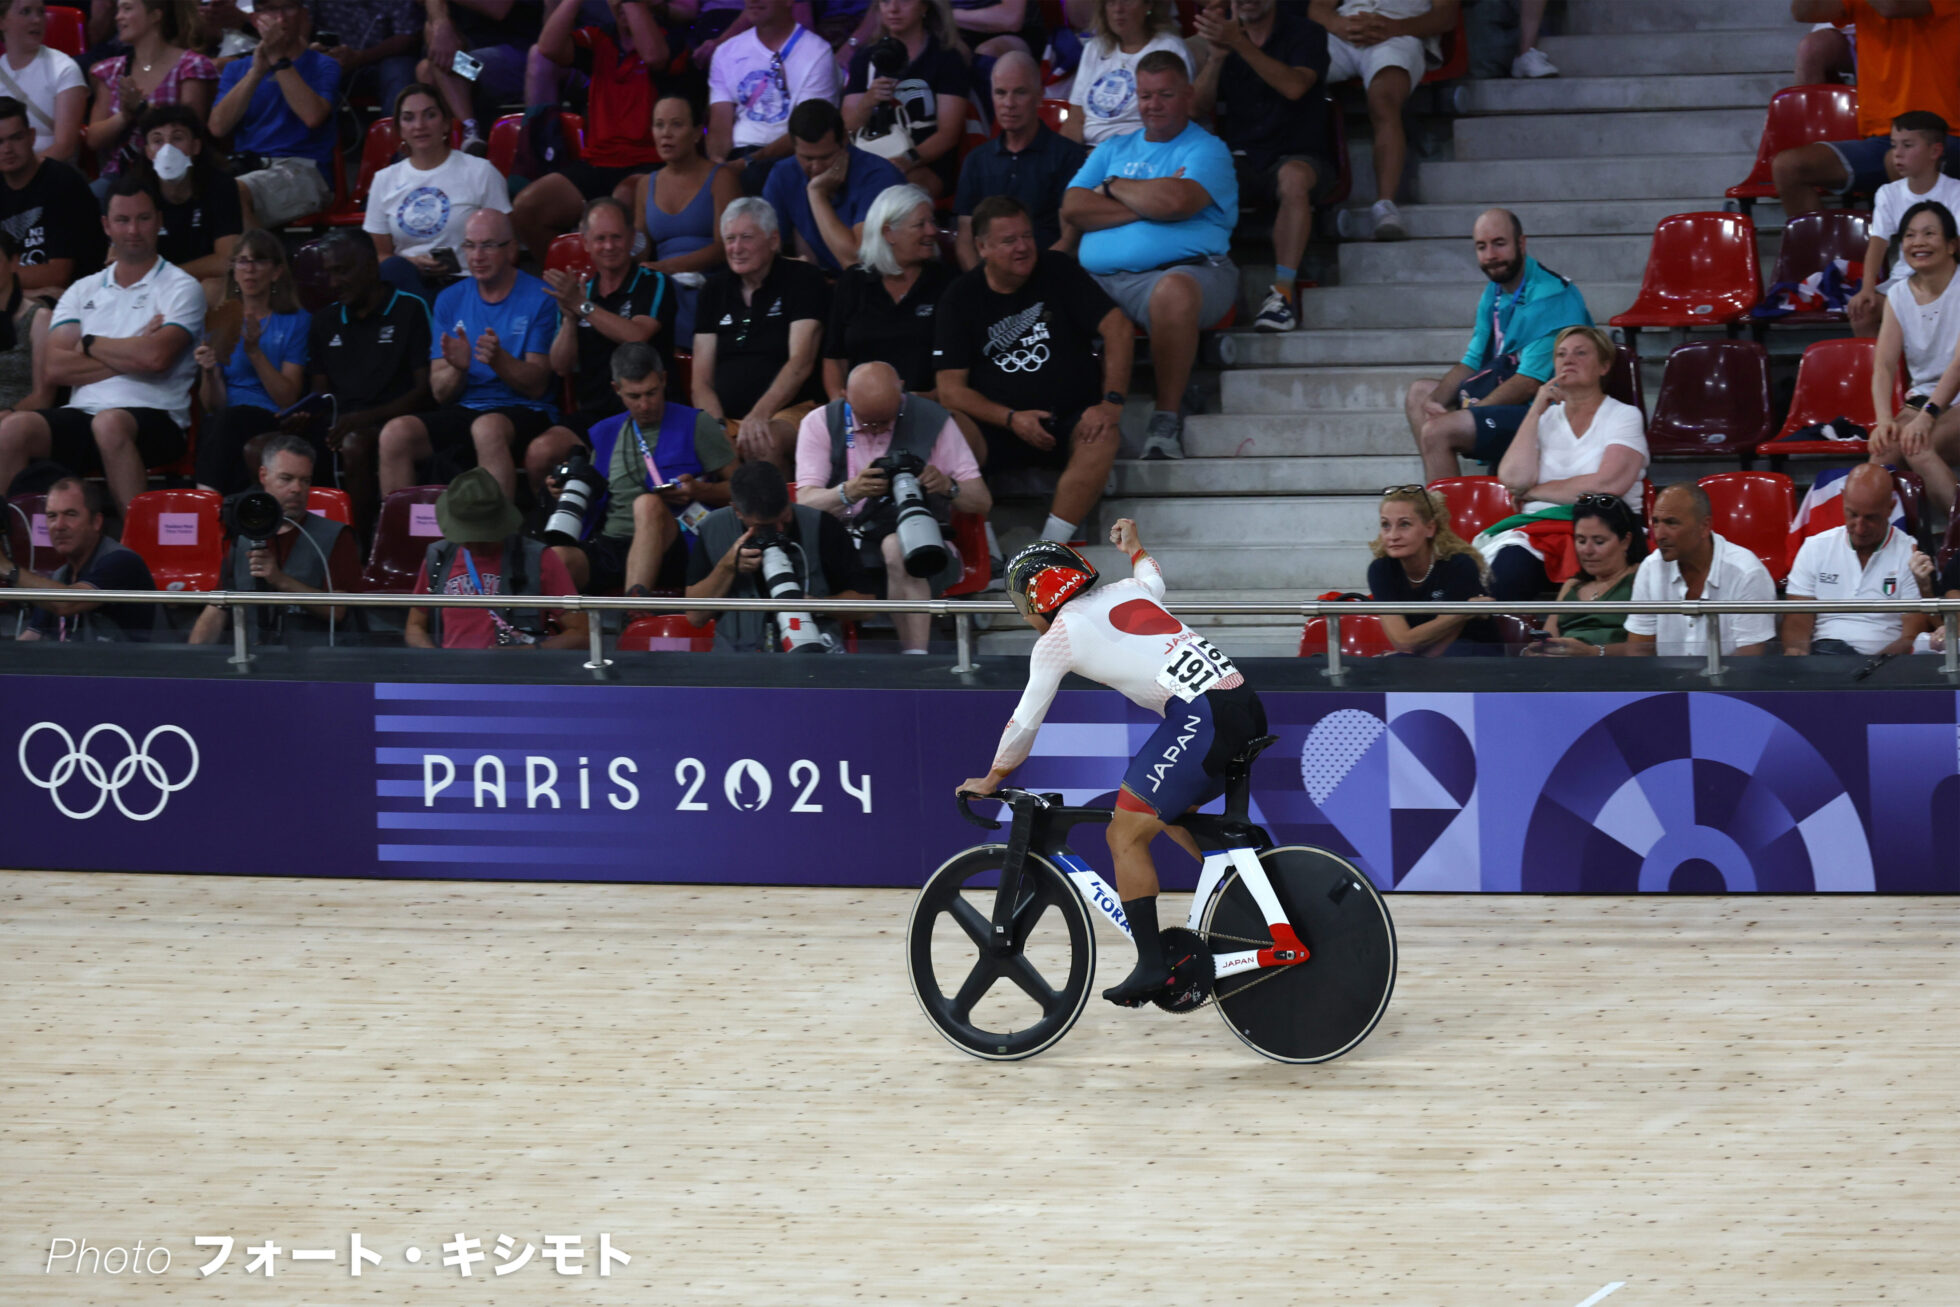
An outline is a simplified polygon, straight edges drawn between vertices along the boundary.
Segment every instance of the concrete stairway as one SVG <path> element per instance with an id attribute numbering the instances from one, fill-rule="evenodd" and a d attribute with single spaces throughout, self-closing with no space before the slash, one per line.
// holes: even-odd
<path id="1" fill-rule="evenodd" d="M 1624 309 L 1635 296 L 1655 222 L 1671 213 L 1723 207 L 1722 192 L 1749 172 L 1769 97 L 1789 82 L 1801 26 L 1788 20 L 1788 0 L 1569 0 L 1564 34 L 1541 43 L 1564 75 L 1540 81 L 1470 81 L 1455 88 L 1453 131 L 1433 157 L 1412 158 L 1401 208 L 1412 239 L 1391 245 L 1352 240 L 1308 255 L 1322 286 L 1303 293 L 1303 329 L 1282 337 L 1237 331 L 1225 339 L 1216 410 L 1187 420 L 1186 459 L 1178 463 L 1120 462 L 1091 536 L 1119 516 L 1134 516 L 1178 597 L 1302 599 L 1330 589 L 1363 589 L 1380 488 L 1422 479 L 1401 407 L 1409 382 L 1439 374 L 1460 356 L 1483 285 L 1468 238 L 1475 216 L 1489 206 L 1506 206 L 1520 215 L 1531 255 L 1579 284 L 1598 323 Z M 1243 655 L 1291 653 L 1297 644 L 1298 619 L 1205 621 L 1224 648 Z M 1270 246 L 1248 234 L 1241 237 L 1247 303 L 1255 309 L 1270 276 Z M 1365 117 L 1349 114 L 1358 174 L 1350 206 L 1364 210 L 1373 193 Z M 1757 208 L 1767 272 L 1779 220 L 1774 204 Z M 1026 647 L 1025 633 L 988 636 L 996 649 Z M 1096 549 L 1097 565 L 1127 572 L 1114 550 Z M 1642 335 L 1643 354 L 1660 357 L 1667 342 Z M 1650 403 L 1659 378 L 1657 362 L 1646 370 Z"/>

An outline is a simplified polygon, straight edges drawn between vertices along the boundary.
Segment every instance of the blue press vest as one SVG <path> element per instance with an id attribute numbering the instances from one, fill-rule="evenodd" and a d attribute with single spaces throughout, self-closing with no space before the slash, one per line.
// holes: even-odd
<path id="1" fill-rule="evenodd" d="M 699 478 L 705 475 L 695 443 L 695 433 L 700 410 L 668 401 L 665 407 L 653 449 L 654 459 L 663 475 L 672 480 L 685 473 Z M 586 433 L 593 451 L 592 465 L 608 480 L 615 448 L 630 417 L 623 412 L 594 424 Z M 593 531 L 603 519 L 610 495 L 610 490 L 589 516 Z M 650 481 L 652 469 L 647 468 L 642 477 Z"/>

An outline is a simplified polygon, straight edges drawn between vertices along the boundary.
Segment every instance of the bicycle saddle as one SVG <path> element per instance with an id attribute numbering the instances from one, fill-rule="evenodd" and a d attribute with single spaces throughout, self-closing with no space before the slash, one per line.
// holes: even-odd
<path id="1" fill-rule="evenodd" d="M 1248 775 L 1258 755 L 1272 745 L 1278 742 L 1279 737 L 1275 735 L 1265 735 L 1249 741 L 1241 751 L 1231 759 L 1228 765 L 1228 775 Z"/>

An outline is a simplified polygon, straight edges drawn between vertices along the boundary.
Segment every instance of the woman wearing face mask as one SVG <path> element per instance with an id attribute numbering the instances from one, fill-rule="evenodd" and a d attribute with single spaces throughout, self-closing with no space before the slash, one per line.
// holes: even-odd
<path id="1" fill-rule="evenodd" d="M 310 316 L 299 309 L 290 272 L 280 238 L 260 228 L 242 235 L 233 257 L 225 301 L 207 318 L 207 341 L 193 353 L 199 372 L 199 396 L 208 417 L 197 446 L 197 485 L 227 494 L 248 486 L 248 443 L 277 429 L 277 412 L 293 404 L 304 390 Z M 316 464 L 316 483 L 329 483 L 327 464 Z"/>
<path id="2" fill-rule="evenodd" d="M 215 148 L 197 115 L 186 105 L 157 105 L 146 111 L 139 124 L 147 162 L 162 199 L 158 247 L 160 256 L 201 280 L 213 307 L 222 300 L 231 259 L 244 225 L 237 183 L 220 165 Z"/>

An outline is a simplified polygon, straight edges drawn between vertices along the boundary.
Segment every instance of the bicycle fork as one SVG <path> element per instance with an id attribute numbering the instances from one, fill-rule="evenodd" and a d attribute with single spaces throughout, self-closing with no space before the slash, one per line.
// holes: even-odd
<path id="1" fill-rule="evenodd" d="M 1187 928 L 1199 932 L 1204 909 L 1229 869 L 1236 869 L 1266 921 L 1274 943 L 1271 947 L 1214 955 L 1215 980 L 1243 971 L 1276 966 L 1295 966 L 1308 960 L 1310 954 L 1289 922 L 1258 857 L 1257 851 L 1248 847 L 1238 847 L 1205 853 L 1200 879 L 1193 897 Z"/>

